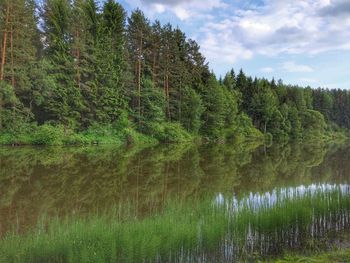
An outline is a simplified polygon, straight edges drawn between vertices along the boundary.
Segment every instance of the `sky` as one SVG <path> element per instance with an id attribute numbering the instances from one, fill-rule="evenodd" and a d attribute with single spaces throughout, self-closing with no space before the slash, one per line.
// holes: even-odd
<path id="1" fill-rule="evenodd" d="M 157 19 L 164 23 L 170 22 L 174 27 L 179 26 L 186 36 L 197 41 L 201 47 L 201 51 L 207 59 L 210 67 L 218 77 L 223 76 L 233 67 L 236 72 L 241 68 L 249 75 L 253 76 L 280 79 L 289 84 L 298 84 L 304 86 L 331 88 L 350 89 L 350 0 L 208 0 L 121 0 L 120 2 L 129 12 L 138 7 L 152 20 Z"/>

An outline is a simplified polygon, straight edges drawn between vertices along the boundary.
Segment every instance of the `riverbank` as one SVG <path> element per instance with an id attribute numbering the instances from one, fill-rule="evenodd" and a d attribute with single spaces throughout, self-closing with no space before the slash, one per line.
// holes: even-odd
<path id="1" fill-rule="evenodd" d="M 229 141 L 239 142 L 252 141 L 270 144 L 273 142 L 281 143 L 285 143 L 291 140 L 291 138 L 278 139 L 274 138 L 269 133 L 264 136 L 260 131 L 252 126 L 241 127 L 228 131 L 220 137 L 213 138 L 187 132 L 179 123 L 165 123 L 157 125 L 153 125 L 151 129 L 146 132 L 141 132 L 134 128 L 126 120 L 126 123 L 116 123 L 115 125 L 95 126 L 83 131 L 76 131 L 72 129 L 68 129 L 61 125 L 57 125 L 45 124 L 40 126 L 34 125 L 30 125 L 23 130 L 0 133 L 0 145 L 9 146 L 36 145 L 58 146 L 69 145 L 112 145 L 116 146 L 131 145 L 151 146 L 161 143 L 186 143 L 195 141 L 223 143 Z M 298 139 L 293 139 L 293 141 L 304 141 L 308 143 L 340 143 L 345 141 L 350 137 L 343 131 L 328 131 L 324 133 L 314 135 L 308 131 Z"/>
<path id="2" fill-rule="evenodd" d="M 184 143 L 196 141 L 214 141 L 225 142 L 226 140 L 245 141 L 264 141 L 264 137 L 262 133 L 252 126 L 241 127 L 228 131 L 218 138 L 210 138 L 197 134 L 193 134 L 187 131 L 178 123 L 173 123 L 167 122 L 149 125 L 146 129 L 140 131 L 133 126 L 126 118 L 110 125 L 98 125 L 90 127 L 86 130 L 78 131 L 64 127 L 63 125 L 57 125 L 45 124 L 40 126 L 33 124 L 29 125 L 21 130 L 9 132 L 0 133 L 0 145 L 9 145 L 13 146 L 28 145 L 100 145 L 98 144 L 111 145 L 154 145 L 160 143 Z"/>
<path id="3" fill-rule="evenodd" d="M 305 256 L 296 255 L 292 256 L 292 255 L 279 259 L 271 261 L 270 262 L 270 263 L 274 262 L 275 263 L 293 263 L 297 262 L 302 263 L 307 263 L 311 262 L 316 263 L 346 263 L 350 262 L 350 248 L 346 249 L 341 249 L 329 252 L 321 252 L 314 255 Z"/>

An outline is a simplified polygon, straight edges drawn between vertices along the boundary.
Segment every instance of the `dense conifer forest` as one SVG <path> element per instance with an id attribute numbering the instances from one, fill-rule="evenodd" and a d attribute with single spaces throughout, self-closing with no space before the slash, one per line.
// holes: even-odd
<path id="1" fill-rule="evenodd" d="M 110 0 L 100 4 L 93 0 L 46 0 L 39 4 L 32 0 L 0 0 L 0 144 L 61 144 L 147 142 L 179 142 L 199 138 L 217 141 L 251 139 L 267 137 L 277 141 L 296 139 L 328 139 L 350 128 L 350 92 L 346 90 L 334 90 L 286 85 L 282 81 L 260 79 L 248 76 L 241 70 L 236 72 L 232 70 L 219 80 L 211 70 L 196 41 L 187 38 L 184 32 L 170 24 L 162 24 L 158 21 L 150 21 L 141 10 L 135 10 L 129 16 L 118 2 Z"/>

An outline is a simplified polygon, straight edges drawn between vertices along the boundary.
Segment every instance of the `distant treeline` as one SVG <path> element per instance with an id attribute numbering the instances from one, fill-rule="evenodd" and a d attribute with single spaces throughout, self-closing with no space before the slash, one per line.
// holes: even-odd
<path id="1" fill-rule="evenodd" d="M 350 92 L 341 90 L 316 90 L 287 85 L 279 81 L 247 77 L 242 70 L 237 74 L 232 70 L 222 79 L 218 80 L 210 70 L 198 44 L 194 40 L 188 39 L 182 31 L 169 24 L 161 25 L 159 21 L 152 22 L 145 17 L 141 10 L 134 10 L 128 18 L 123 6 L 112 0 L 108 0 L 101 6 L 93 0 L 45 0 L 38 6 L 34 0 L 0 0 L 0 133 L 4 139 L 0 143 L 12 142 L 55 143 L 62 134 L 66 137 L 75 134 L 89 135 L 93 142 L 98 137 L 117 135 L 123 140 L 147 135 L 159 141 L 182 141 L 198 136 L 209 139 L 224 140 L 232 138 L 260 137 L 267 133 L 276 140 L 307 138 L 324 138 L 343 128 L 350 129 Z M 90 140 L 79 136 L 67 142 L 85 142 Z M 29 140 L 25 139 L 27 135 L 36 137 Z"/>

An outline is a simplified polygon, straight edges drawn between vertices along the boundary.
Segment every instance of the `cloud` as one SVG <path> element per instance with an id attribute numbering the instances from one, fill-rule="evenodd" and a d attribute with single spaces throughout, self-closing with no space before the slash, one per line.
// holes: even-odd
<path id="1" fill-rule="evenodd" d="M 270 67 L 264 67 L 260 69 L 260 71 L 266 73 L 270 73 L 274 72 L 274 69 Z"/>
<path id="2" fill-rule="evenodd" d="M 229 63 L 233 63 L 239 59 L 248 59 L 252 58 L 253 54 L 250 50 L 246 48 L 238 42 L 231 42 L 232 37 L 231 33 L 224 30 L 219 30 L 215 33 L 213 32 L 210 23 L 207 28 L 200 33 L 205 34 L 205 38 L 200 41 L 202 51 L 205 55 L 208 60 L 213 62 L 214 61 Z M 219 25 L 219 27 L 226 27 L 225 21 L 223 24 Z M 217 26 L 213 24 L 212 27 Z"/>
<path id="3" fill-rule="evenodd" d="M 350 15 L 350 1 L 348 0 L 334 0 L 320 10 L 320 14 L 326 16 L 337 16 Z"/>
<path id="4" fill-rule="evenodd" d="M 283 54 L 298 54 L 315 55 L 324 52 L 338 50 L 350 50 L 350 4 L 349 0 L 302 0 L 298 1 L 290 0 L 263 0 L 261 5 L 254 5 L 234 8 L 226 11 L 225 15 L 220 16 L 214 21 L 209 21 L 205 22 L 201 30 L 202 34 L 197 36 L 201 46 L 205 49 L 204 44 L 208 42 L 211 38 L 216 37 L 220 44 L 210 47 L 210 51 L 209 55 L 204 52 L 210 59 L 211 53 L 222 54 L 222 50 L 237 49 L 231 52 L 232 63 L 243 58 L 250 58 L 256 55 L 272 56 L 277 56 Z M 217 56 L 216 59 L 225 61 L 228 59 Z M 349 14 L 342 17 L 338 14 Z"/>
<path id="5" fill-rule="evenodd" d="M 200 18 L 206 13 L 216 8 L 223 8 L 228 6 L 221 0 L 201 1 L 203 0 L 126 0 L 127 3 L 133 7 L 139 7 L 145 10 L 148 14 L 152 16 L 156 13 L 163 13 L 167 11 L 172 13 L 176 15 L 180 20 L 186 20 L 191 19 Z"/>
<path id="6" fill-rule="evenodd" d="M 297 64 L 293 61 L 287 61 L 289 62 L 285 62 L 282 67 L 283 69 L 291 73 L 296 73 L 298 72 L 307 73 L 315 71 L 311 67 L 307 65 Z"/>
<path id="7" fill-rule="evenodd" d="M 306 83 L 311 84 L 319 84 L 319 81 L 315 79 L 311 78 L 300 78 L 299 80 Z"/>
<path id="8" fill-rule="evenodd" d="M 193 1 L 194 0 L 162 0 L 164 1 L 158 0 L 144 0 L 143 2 L 147 4 L 151 4 L 155 3 L 160 4 L 160 3 L 164 5 L 173 6 Z"/>

